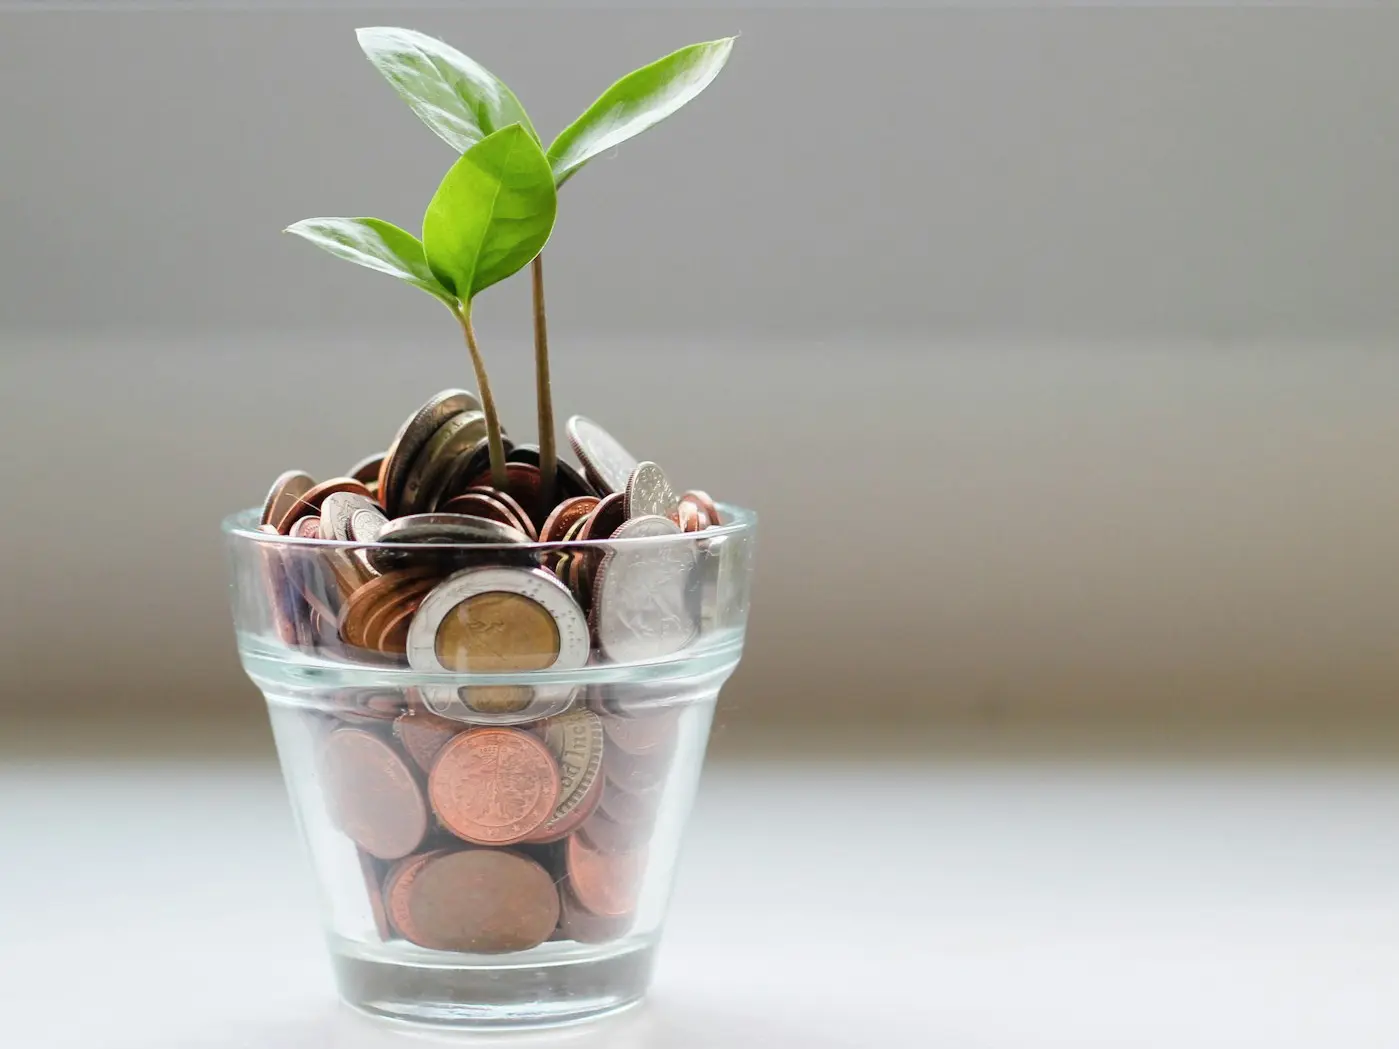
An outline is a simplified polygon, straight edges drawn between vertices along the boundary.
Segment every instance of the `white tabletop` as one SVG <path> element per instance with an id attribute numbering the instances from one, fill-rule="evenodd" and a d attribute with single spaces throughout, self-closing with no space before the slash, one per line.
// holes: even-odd
<path id="1" fill-rule="evenodd" d="M 507 1040 L 513 1045 L 724 1047 L 950 1046 L 982 1049 L 1056 1047 L 1390 1047 L 1399 1044 L 1399 772 L 1379 765 L 982 763 L 924 765 L 720 765 L 705 773 L 652 998 L 646 1008 L 609 1023 Z M 275 772 L 263 765 L 47 764 L 0 766 L 6 840 L 0 874 L 0 1045 L 37 1049 L 295 1049 L 423 1044 L 336 1005 L 310 903 L 310 886 Z"/>

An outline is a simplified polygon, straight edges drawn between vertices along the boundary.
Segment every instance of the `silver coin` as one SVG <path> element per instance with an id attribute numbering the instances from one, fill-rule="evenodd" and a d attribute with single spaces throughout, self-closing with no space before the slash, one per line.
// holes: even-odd
<path id="1" fill-rule="evenodd" d="M 374 502 L 363 495 L 342 492 L 329 494 L 322 502 L 319 510 L 320 520 L 320 538 L 344 541 L 360 538 L 352 533 L 351 520 L 357 514 L 369 514 L 386 524 L 387 520 Z"/>
<path id="2" fill-rule="evenodd" d="M 642 662 L 667 656 L 687 646 L 698 633 L 699 621 L 692 584 L 697 559 L 692 541 L 648 544 L 620 544 L 605 555 L 594 574 L 592 616 L 600 650 L 613 662 Z M 642 516 L 625 521 L 610 540 L 681 536 L 680 527 L 662 516 Z"/>
<path id="3" fill-rule="evenodd" d="M 529 543 L 528 535 L 519 530 L 498 522 L 470 515 L 449 513 L 430 513 L 406 516 L 393 520 L 381 531 L 378 542 L 387 544 L 392 543 L 442 544 L 449 543 L 475 544 L 484 543 L 514 544 Z"/>
<path id="4" fill-rule="evenodd" d="M 384 481 L 379 495 L 386 509 L 394 513 L 409 470 L 415 458 L 431 437 L 447 420 L 464 411 L 481 410 L 481 405 L 477 397 L 466 390 L 450 389 L 435 394 L 403 424 L 387 451 L 384 466 Z"/>
<path id="5" fill-rule="evenodd" d="M 638 464 L 638 460 L 633 456 L 610 434 L 595 422 L 580 415 L 574 415 L 567 421 L 566 428 L 572 448 L 589 473 L 606 490 L 600 494 L 624 491 L 628 480 Z"/>
<path id="6" fill-rule="evenodd" d="M 260 524 L 270 524 L 276 526 L 300 499 L 315 486 L 314 480 L 309 474 L 299 470 L 290 470 L 277 477 L 267 495 L 263 507 Z"/>
<path id="7" fill-rule="evenodd" d="M 678 509 L 679 500 L 665 474 L 657 464 L 648 461 L 639 463 L 630 476 L 625 487 L 624 513 L 627 519 L 648 516 L 671 517 Z"/>
<path id="8" fill-rule="evenodd" d="M 578 668 L 587 664 L 590 650 L 590 635 L 586 616 L 566 588 L 553 575 L 540 569 L 489 566 L 464 569 L 447 578 L 429 593 L 413 616 L 406 645 L 410 667 L 421 672 L 461 674 L 444 666 L 438 658 L 436 644 L 438 631 L 447 615 L 465 600 L 490 592 L 511 592 L 539 604 L 552 618 L 559 635 L 559 653 L 547 670 L 551 672 Z M 428 707 L 443 717 L 474 723 L 516 724 L 559 714 L 571 704 L 578 686 L 570 684 L 532 685 L 526 704 L 508 712 L 491 712 L 474 709 L 470 703 L 472 688 L 490 686 L 421 685 L 420 692 Z"/>
<path id="9" fill-rule="evenodd" d="M 398 509 L 401 514 L 415 514 L 430 511 L 437 496 L 450 480 L 460 459 L 471 454 L 486 433 L 484 414 L 476 411 L 458 413 L 440 427 L 417 454 L 409 470 L 398 500 Z"/>
<path id="10" fill-rule="evenodd" d="M 378 541 L 379 535 L 388 523 L 387 517 L 375 506 L 358 508 L 351 515 L 348 528 L 350 538 L 357 542 L 372 543 Z"/>

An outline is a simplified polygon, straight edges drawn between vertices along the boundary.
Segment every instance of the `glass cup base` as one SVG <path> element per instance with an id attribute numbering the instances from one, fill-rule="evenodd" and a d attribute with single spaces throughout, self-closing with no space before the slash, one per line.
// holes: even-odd
<path id="1" fill-rule="evenodd" d="M 649 985 L 656 947 L 652 942 L 621 944 L 604 954 L 592 947 L 584 955 L 502 965 L 500 958 L 483 958 L 481 964 L 466 964 L 456 955 L 445 965 L 424 960 L 388 960 L 370 955 L 354 942 L 332 940 L 330 946 L 334 972 L 340 995 L 349 1005 L 372 1016 L 421 1025 L 479 1030 L 548 1027 L 584 1022 L 616 1013 L 639 1003 Z"/>

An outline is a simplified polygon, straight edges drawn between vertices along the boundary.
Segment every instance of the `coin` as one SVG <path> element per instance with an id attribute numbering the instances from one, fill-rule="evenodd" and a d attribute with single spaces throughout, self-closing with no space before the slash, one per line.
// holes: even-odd
<path id="1" fill-rule="evenodd" d="M 432 806 L 442 824 L 459 838 L 479 844 L 504 845 L 524 840 L 548 820 L 557 804 L 561 787 L 560 771 L 546 745 L 528 732 L 509 728 L 486 727 L 463 732 L 446 745 L 436 759 L 429 777 L 428 791 Z"/>
<path id="2" fill-rule="evenodd" d="M 300 519 L 293 525 L 289 535 L 294 538 L 315 539 L 321 538 L 320 533 L 321 519 L 317 516 L 308 516 Z"/>
<path id="3" fill-rule="evenodd" d="M 425 598 L 410 626 L 407 653 L 410 664 L 416 670 L 432 672 L 515 672 L 548 668 L 568 669 L 586 665 L 591 641 L 585 616 L 564 585 L 544 570 L 494 566 L 464 569 L 443 581 Z"/>
<path id="4" fill-rule="evenodd" d="M 704 512 L 693 502 L 687 499 L 681 499 L 674 519 L 684 533 L 692 533 L 700 531 L 706 526 L 700 523 Z"/>
<path id="5" fill-rule="evenodd" d="M 287 535 L 297 520 L 305 516 L 318 513 L 324 499 L 331 494 L 342 493 L 354 493 L 368 498 L 368 491 L 362 482 L 347 477 L 340 477 L 321 482 L 292 500 L 291 506 L 276 523 L 280 534 Z"/>
<path id="6" fill-rule="evenodd" d="M 599 802 L 599 813 L 615 824 L 649 827 L 653 825 L 657 813 L 662 792 L 658 790 L 642 794 L 634 794 L 621 789 L 612 781 L 603 776 L 604 784 Z"/>
<path id="7" fill-rule="evenodd" d="M 611 854 L 592 848 L 581 832 L 568 837 L 565 849 L 565 860 L 569 887 L 580 904 L 593 914 L 606 917 L 619 917 L 631 913 L 636 907 L 646 866 L 645 850 Z"/>
<path id="8" fill-rule="evenodd" d="M 580 415 L 576 415 L 567 420 L 566 429 L 574 451 L 601 492 L 608 494 L 622 492 L 638 462 L 615 438 L 595 422 Z"/>
<path id="9" fill-rule="evenodd" d="M 539 532 L 540 542 L 556 542 L 561 540 L 569 528 L 582 520 L 598 506 L 600 499 L 590 496 L 580 496 L 566 499 L 557 504 L 545 520 Z"/>
<path id="10" fill-rule="evenodd" d="M 435 394 L 403 424 L 390 445 L 380 471 L 379 484 L 382 505 L 396 517 L 399 513 L 398 504 L 403 485 L 414 458 L 438 429 L 452 417 L 466 411 L 478 411 L 482 408 L 476 396 L 461 389 L 448 389 Z"/>
<path id="11" fill-rule="evenodd" d="M 602 726 L 610 742 L 626 753 L 636 756 L 668 753 L 676 743 L 679 711 L 676 707 L 670 710 L 633 717 L 606 716 L 602 720 Z"/>
<path id="12" fill-rule="evenodd" d="M 599 807 L 579 828 L 576 836 L 582 836 L 591 848 L 608 855 L 631 853 L 645 846 L 650 839 L 651 827 L 648 821 L 623 822 L 613 819 L 609 813 Z"/>
<path id="13" fill-rule="evenodd" d="M 429 548 L 436 546 L 456 547 L 483 544 L 528 544 L 529 538 L 522 531 L 486 519 L 462 514 L 431 513 L 405 516 L 392 520 L 380 533 L 378 544 L 415 545 L 424 548 L 421 552 L 405 549 L 389 549 L 381 545 L 367 550 L 369 563 L 381 572 L 423 561 L 450 561 L 462 552 L 454 549 L 434 551 Z"/>
<path id="14" fill-rule="evenodd" d="M 429 512 L 450 481 L 459 458 L 469 454 L 486 434 L 485 417 L 479 410 L 459 413 L 447 420 L 431 437 L 414 458 L 398 497 L 397 510 L 399 515 Z"/>
<path id="15" fill-rule="evenodd" d="M 502 494 L 511 496 L 524 510 L 536 527 L 548 513 L 542 504 L 542 480 L 538 467 L 523 463 L 506 463 L 506 489 Z M 474 487 L 483 487 L 491 484 L 491 475 L 488 470 L 473 477 L 469 483 Z"/>
<path id="16" fill-rule="evenodd" d="M 429 859 L 407 891 L 409 922 L 420 945 L 440 950 L 479 953 L 499 953 L 525 951 L 545 941 L 557 927 L 561 904 L 551 876 L 537 862 L 512 851 L 493 849 L 465 849 Z"/>
<path id="17" fill-rule="evenodd" d="M 366 526 L 366 532 L 380 530 L 388 521 L 377 505 L 365 495 L 348 492 L 338 492 L 327 495 L 320 505 L 321 537 L 338 541 L 347 541 L 357 538 L 352 532 L 352 519 L 357 515 L 366 515 L 370 523 Z M 373 538 L 366 537 L 360 541 L 373 542 Z"/>
<path id="18" fill-rule="evenodd" d="M 697 559 L 689 543 L 664 542 L 618 545 L 603 557 L 594 574 L 591 616 L 601 651 L 613 662 L 640 662 L 667 656 L 685 647 L 698 634 L 699 618 L 690 586 Z M 681 535 L 679 527 L 664 517 L 645 516 L 629 519 L 613 533 L 612 541 Z"/>
<path id="19" fill-rule="evenodd" d="M 718 525 L 722 523 L 720 515 L 716 505 L 712 499 L 706 492 L 699 490 L 689 490 L 681 494 L 681 499 L 693 502 L 698 508 L 704 512 L 711 524 Z"/>
<path id="20" fill-rule="evenodd" d="M 435 579 L 434 571 L 428 567 L 417 567 L 384 573 L 360 585 L 349 596 L 340 612 L 338 626 L 340 635 L 347 643 L 361 647 L 369 647 L 368 639 L 365 628 L 370 618 L 382 602 L 390 599 L 395 592 L 417 581 Z"/>
<path id="21" fill-rule="evenodd" d="M 480 517 L 519 529 L 521 523 L 503 504 L 496 500 L 474 492 L 455 496 L 441 506 L 440 512 L 460 514 Z"/>
<path id="22" fill-rule="evenodd" d="M 358 855 L 367 898 L 376 932 L 381 941 L 388 941 L 391 937 L 392 933 L 388 920 L 376 861 L 363 851 L 359 851 Z"/>
<path id="23" fill-rule="evenodd" d="M 678 499 L 666 476 L 659 466 L 652 462 L 642 462 L 637 465 L 627 482 L 625 490 L 625 516 L 629 519 L 645 516 L 657 516 L 668 518 L 676 512 Z"/>
<path id="24" fill-rule="evenodd" d="M 606 778 L 620 788 L 634 794 L 650 794 L 663 788 L 670 767 L 671 755 L 668 751 L 649 755 L 630 755 L 616 746 L 608 748 L 604 768 Z"/>
<path id="25" fill-rule="evenodd" d="M 274 482 L 265 499 L 260 519 L 260 525 L 272 525 L 275 530 L 282 518 L 288 513 L 299 498 L 312 489 L 315 482 L 311 476 L 300 470 L 290 470 L 280 475 Z"/>
<path id="26" fill-rule="evenodd" d="M 386 458 L 386 453 L 378 453 L 366 457 L 357 462 L 345 472 L 345 475 L 362 482 L 368 487 L 377 483 L 382 466 Z"/>
<path id="27" fill-rule="evenodd" d="M 601 795 L 601 774 L 604 740 L 601 722 L 596 714 L 584 709 L 572 711 L 546 720 L 541 724 L 543 741 L 553 756 L 560 770 L 561 784 L 559 799 L 552 816 L 528 839 L 533 842 L 545 842 L 560 839 L 585 820 Z"/>
<path id="28" fill-rule="evenodd" d="M 593 914 L 579 903 L 570 885 L 566 881 L 559 886 L 560 914 L 558 930 L 560 937 L 587 944 L 601 944 L 620 938 L 630 929 L 632 922 L 631 915 L 608 917 Z"/>
<path id="29" fill-rule="evenodd" d="M 560 458 L 556 458 L 556 493 L 565 498 L 584 496 L 597 497 L 598 493 L 593 485 L 571 464 Z M 525 463 L 537 467 L 541 465 L 540 450 L 537 445 L 518 445 L 507 454 L 507 461 Z"/>
<path id="30" fill-rule="evenodd" d="M 433 763 L 440 752 L 453 737 L 464 729 L 461 723 L 451 721 L 425 710 L 407 710 L 395 719 L 393 731 L 406 753 L 424 773 L 430 772 Z"/>
<path id="31" fill-rule="evenodd" d="M 320 758 L 328 812 L 333 824 L 365 851 L 380 859 L 396 859 L 411 853 L 423 839 L 428 829 L 428 814 L 421 789 L 408 765 L 388 744 L 364 729 L 346 727 L 333 731 L 323 743 Z"/>
<path id="32" fill-rule="evenodd" d="M 404 655 L 408 624 L 419 605 L 438 580 L 434 575 L 405 582 L 375 604 L 364 618 L 361 633 L 366 647 L 387 654 Z"/>
<path id="33" fill-rule="evenodd" d="M 409 905 L 410 893 L 414 883 L 428 862 L 440 856 L 447 855 L 450 850 L 438 849 L 414 854 L 399 860 L 390 870 L 384 880 L 382 891 L 387 918 L 394 931 L 411 942 L 420 943 L 420 935 L 413 924 Z"/>
<path id="34" fill-rule="evenodd" d="M 625 497 L 623 493 L 613 493 L 602 498 L 596 508 L 588 515 L 577 539 L 583 541 L 605 539 L 611 537 L 626 519 L 625 508 Z"/>
<path id="35" fill-rule="evenodd" d="M 516 526 L 530 537 L 531 541 L 537 540 L 538 534 L 536 526 L 523 506 L 508 492 L 502 492 L 488 487 L 483 486 L 467 489 L 468 494 L 479 494 L 487 496 L 505 508 L 517 522 Z"/>

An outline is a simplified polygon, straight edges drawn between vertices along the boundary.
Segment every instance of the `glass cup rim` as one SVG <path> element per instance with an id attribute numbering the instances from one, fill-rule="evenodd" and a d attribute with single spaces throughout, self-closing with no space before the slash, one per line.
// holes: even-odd
<path id="1" fill-rule="evenodd" d="M 726 518 L 725 523 L 711 526 L 701 531 L 656 536 L 518 543 L 488 543 L 454 542 L 429 544 L 435 550 L 522 552 L 546 552 L 595 547 L 601 549 L 659 547 L 670 545 L 687 545 L 699 540 L 708 541 L 723 537 L 749 535 L 755 531 L 758 519 L 756 511 L 725 502 L 715 502 Z M 269 546 L 295 547 L 311 550 L 369 550 L 376 549 L 422 553 L 425 544 L 303 538 L 258 531 L 262 508 L 250 507 L 232 513 L 221 521 L 221 530 L 224 535 L 237 541 Z"/>

